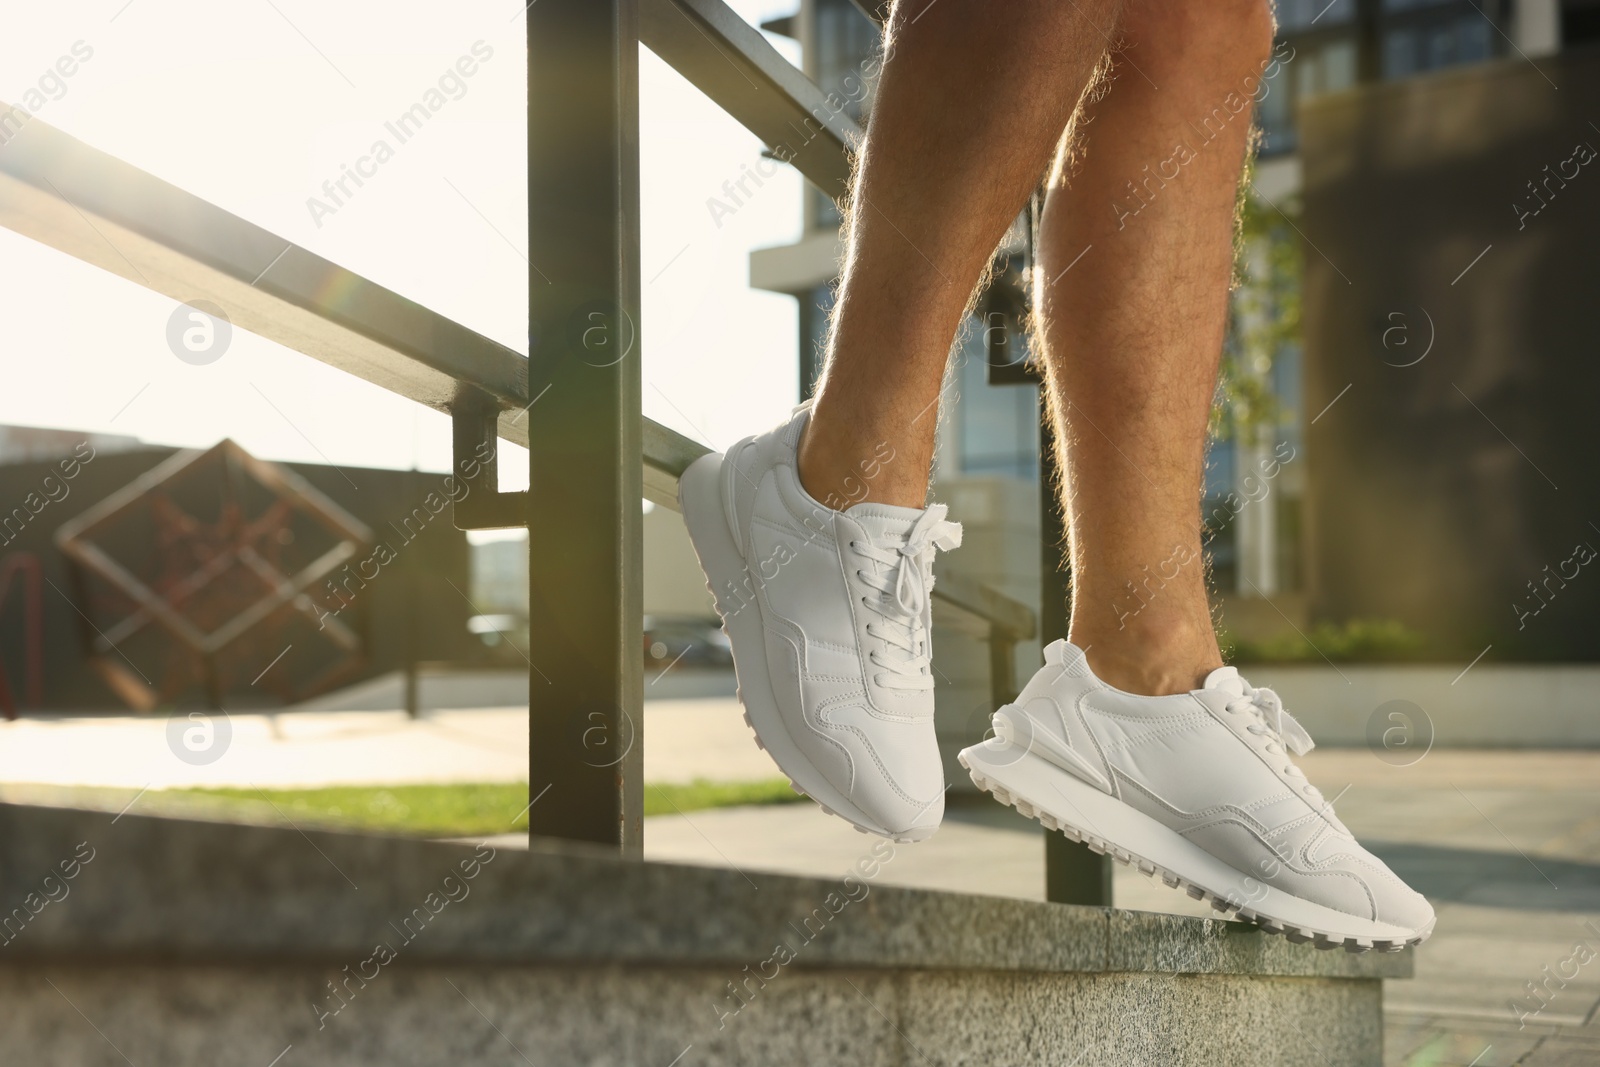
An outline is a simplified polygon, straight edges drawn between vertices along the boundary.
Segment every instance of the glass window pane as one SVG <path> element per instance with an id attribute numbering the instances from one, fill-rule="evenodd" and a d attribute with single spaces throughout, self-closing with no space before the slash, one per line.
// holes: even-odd
<path id="1" fill-rule="evenodd" d="M 869 111 L 876 80 L 867 78 L 868 61 L 877 52 L 879 32 L 876 25 L 848 0 L 816 0 L 814 7 L 815 28 L 810 65 L 815 83 L 826 93 L 835 94 L 843 104 L 842 111 L 858 123 L 863 122 Z M 805 194 L 810 200 L 812 224 L 817 229 L 831 229 L 840 225 L 841 217 L 834 201 L 821 191 L 808 185 Z"/>
<path id="2" fill-rule="evenodd" d="M 958 464 L 962 475 L 994 475 L 1029 480 L 1037 477 L 1037 387 L 1021 385 L 988 385 L 984 334 L 975 321 L 969 319 L 958 357 L 957 373 L 960 387 L 953 400 L 953 422 L 958 428 Z"/>
<path id="3" fill-rule="evenodd" d="M 1385 79 L 1395 79 L 1402 78 L 1415 74 L 1418 68 L 1416 59 L 1417 43 L 1415 30 L 1390 30 L 1383 35 L 1383 75 Z"/>
<path id="4" fill-rule="evenodd" d="M 1321 92 L 1338 92 L 1350 87 L 1356 82 L 1357 68 L 1357 51 L 1354 41 L 1346 40 L 1330 44 L 1322 50 L 1321 57 L 1323 72 Z"/>
<path id="5" fill-rule="evenodd" d="M 1460 54 L 1462 62 L 1474 62 L 1486 60 L 1493 56 L 1493 46 L 1492 27 L 1487 19 L 1479 16 L 1469 16 L 1458 24 L 1460 31 Z"/>
<path id="6" fill-rule="evenodd" d="M 1291 150 L 1295 145 L 1290 89 L 1291 83 L 1281 67 L 1272 79 L 1264 79 L 1257 96 L 1256 121 L 1262 131 L 1263 136 L 1260 151 L 1263 156 Z"/>
<path id="7" fill-rule="evenodd" d="M 1356 14 L 1356 0 L 1279 0 L 1276 10 L 1280 33 L 1289 33 L 1313 27 L 1320 28 L 1352 22 Z"/>
<path id="8" fill-rule="evenodd" d="M 1429 28 L 1426 32 L 1426 54 L 1422 65 L 1424 70 L 1432 70 L 1452 65 L 1458 61 L 1455 27 L 1451 25 L 1443 25 Z"/>
<path id="9" fill-rule="evenodd" d="M 876 25 L 848 0 L 818 0 L 816 7 L 817 31 L 815 42 L 815 82 L 826 93 L 836 93 L 844 102 L 844 112 L 859 123 L 870 106 L 870 93 L 876 82 L 866 78 L 867 61 L 877 49 L 879 35 Z"/>
<path id="10" fill-rule="evenodd" d="M 1320 56 L 1308 49 L 1300 54 L 1294 65 L 1294 85 L 1296 99 L 1302 99 L 1315 95 L 1321 80 L 1321 65 Z"/>

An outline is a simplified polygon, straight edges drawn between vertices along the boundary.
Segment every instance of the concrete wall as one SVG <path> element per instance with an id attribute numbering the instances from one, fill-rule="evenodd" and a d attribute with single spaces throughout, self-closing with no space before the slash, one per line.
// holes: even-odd
<path id="1" fill-rule="evenodd" d="M 647 511 L 643 518 L 644 587 L 644 611 L 646 615 L 692 616 L 715 620 L 715 609 L 681 514 L 668 508 L 656 506 Z"/>
<path id="2" fill-rule="evenodd" d="M 1526 748 L 1600 747 L 1600 665 L 1509 665 L 1480 662 L 1462 673 L 1466 664 L 1443 666 L 1395 665 L 1241 665 L 1241 671 L 1254 685 L 1272 687 L 1320 745 L 1340 746 L 1375 745 L 1393 762 L 1425 750 L 1430 739 L 1438 747 L 1499 747 Z"/>
<path id="3" fill-rule="evenodd" d="M 1317 421 L 1307 430 L 1310 585 L 1312 619 L 1396 618 L 1429 637 L 1436 651 L 1466 660 L 1492 642 L 1495 657 L 1563 661 L 1600 660 L 1600 574 L 1591 563 L 1572 562 L 1576 544 L 1600 545 L 1600 469 L 1594 462 L 1594 398 L 1600 394 L 1600 321 L 1594 313 L 1594 249 L 1600 245 L 1600 160 L 1574 158 L 1577 145 L 1600 151 L 1600 54 L 1588 49 L 1528 61 L 1518 57 L 1316 99 L 1303 109 L 1305 413 Z"/>
<path id="4" fill-rule="evenodd" d="M 632 1067 L 849 1064 L 853 1067 L 897 1067 L 920 1064 L 1033 1067 L 1078 1062 L 1105 1067 L 1176 1063 L 1190 1067 L 1380 1065 L 1382 983 L 1329 979 L 1193 978 L 1141 974 L 1016 976 L 992 972 L 844 970 L 798 970 L 750 987 L 749 1002 L 740 1009 L 727 991 L 739 968 L 420 966 L 385 974 L 349 996 L 348 1004 L 319 1029 L 312 1005 L 333 1002 L 326 984 L 339 968 L 274 963 L 242 967 L 219 965 L 0 965 L 0 1062 L 125 1067 L 127 1063 L 203 1067 L 232 1063 L 282 1067 L 608 1065 Z"/>

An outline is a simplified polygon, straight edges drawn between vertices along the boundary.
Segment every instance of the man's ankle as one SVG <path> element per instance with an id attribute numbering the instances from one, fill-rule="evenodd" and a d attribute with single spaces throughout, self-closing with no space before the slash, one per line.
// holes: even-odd
<path id="1" fill-rule="evenodd" d="M 1158 634 L 1122 632 L 1100 635 L 1073 633 L 1072 642 L 1086 649 L 1086 658 L 1095 676 L 1115 688 L 1140 696 L 1161 696 L 1189 692 L 1203 685 L 1205 676 L 1223 664 L 1214 633 L 1208 628 L 1202 631 L 1180 630 Z"/>
<path id="2" fill-rule="evenodd" d="M 885 438 L 873 439 L 856 434 L 845 435 L 832 432 L 833 426 L 818 426 L 814 415 L 807 422 L 797 450 L 799 479 L 803 488 L 816 500 L 832 510 L 841 511 L 867 501 L 921 509 L 926 503 L 928 476 L 926 460 L 919 462 L 909 455 L 904 443 L 897 444 Z"/>

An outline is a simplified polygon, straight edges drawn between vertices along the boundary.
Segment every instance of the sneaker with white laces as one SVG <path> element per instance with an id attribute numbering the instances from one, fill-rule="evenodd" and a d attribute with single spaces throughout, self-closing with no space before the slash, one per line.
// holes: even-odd
<path id="1" fill-rule="evenodd" d="M 1431 905 L 1356 841 L 1289 756 L 1309 752 L 1314 743 L 1270 689 L 1253 687 L 1231 666 L 1212 671 L 1198 691 L 1146 698 L 1114 689 L 1094 676 L 1081 649 L 1059 640 L 1045 650 L 1046 663 L 1015 701 L 994 713 L 994 737 L 962 751 L 959 758 L 979 787 L 1049 827 L 1228 912 L 1297 941 L 1314 941 L 1320 946 L 1397 951 L 1428 938 L 1436 921 Z"/>
<path id="2" fill-rule="evenodd" d="M 740 699 L 756 738 L 798 790 L 864 831 L 908 842 L 931 836 L 943 816 L 944 781 L 935 731 L 930 645 L 934 550 L 959 546 L 962 531 L 938 504 L 923 510 L 866 502 L 837 511 L 817 502 L 800 484 L 796 454 L 809 411 L 808 403 L 777 428 L 695 461 L 680 478 L 679 503 L 732 649 Z"/>

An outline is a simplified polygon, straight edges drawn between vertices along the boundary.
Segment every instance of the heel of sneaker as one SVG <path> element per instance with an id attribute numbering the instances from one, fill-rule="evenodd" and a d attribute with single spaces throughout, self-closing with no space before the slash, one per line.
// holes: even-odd
<path id="1" fill-rule="evenodd" d="M 1005 704 L 991 714 L 991 726 L 992 736 L 975 748 L 982 748 L 990 758 L 1003 753 L 1015 759 L 1033 750 L 1034 726 L 1032 718 L 1021 708 L 1014 704 Z"/>
<path id="2" fill-rule="evenodd" d="M 1006 704 L 997 709 L 990 718 L 995 739 L 1002 741 L 1011 747 L 1026 750 L 1030 747 L 1032 735 L 1032 721 L 1022 709 L 1013 704 Z"/>
<path id="3" fill-rule="evenodd" d="M 713 452 L 695 459 L 687 466 L 678 480 L 677 495 L 680 511 L 687 517 L 691 514 L 701 514 L 714 508 L 721 513 L 721 493 L 718 485 L 724 454 Z"/>

